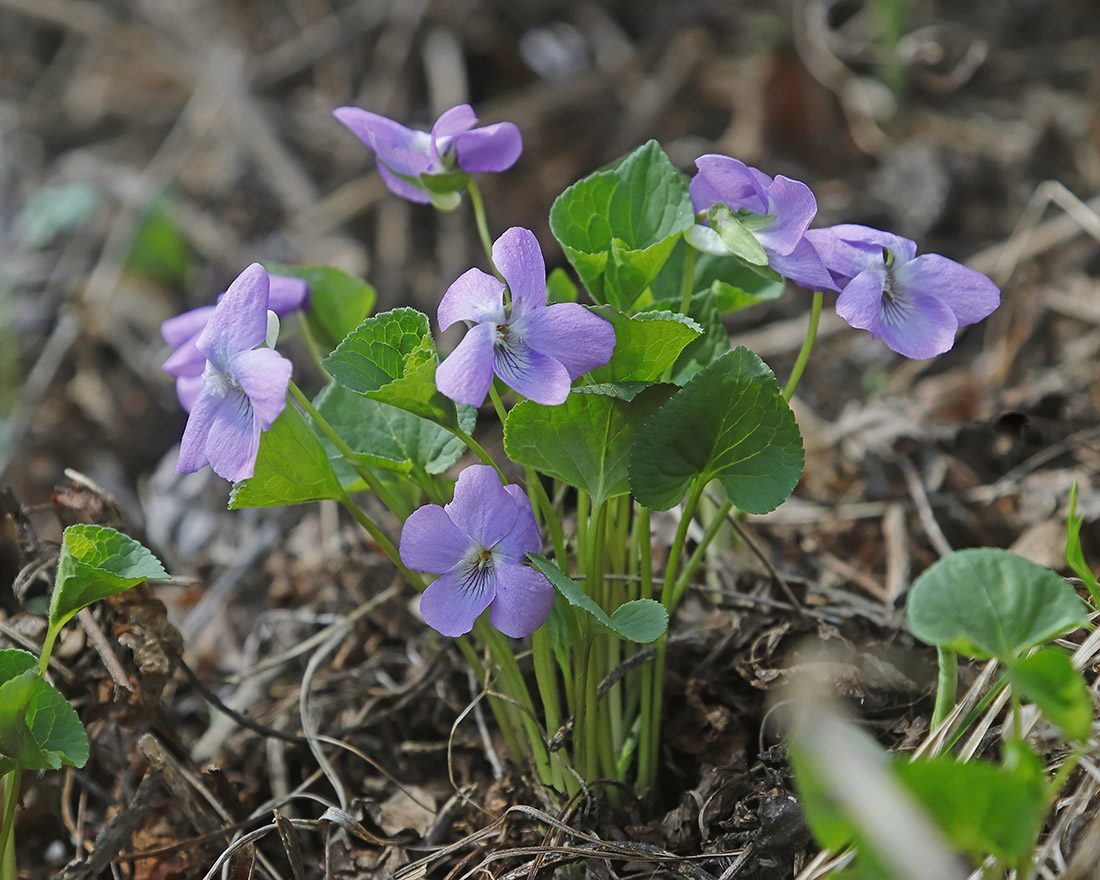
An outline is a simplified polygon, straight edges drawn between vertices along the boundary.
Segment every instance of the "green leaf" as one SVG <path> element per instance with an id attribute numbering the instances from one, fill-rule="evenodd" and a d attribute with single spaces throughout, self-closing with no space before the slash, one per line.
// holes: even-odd
<path id="1" fill-rule="evenodd" d="M 123 592 L 144 581 L 169 578 L 159 561 L 137 541 L 111 528 L 87 524 L 78 524 L 67 527 L 63 534 L 56 579 L 50 602 L 49 626 L 57 630 L 83 608 L 103 598 Z"/>
<path id="2" fill-rule="evenodd" d="M 681 233 L 694 223 L 694 215 L 685 177 L 673 167 L 657 143 L 651 139 L 609 170 L 597 172 L 569 188 L 556 200 L 551 210 L 549 226 L 596 303 L 608 303 L 626 312 L 660 270 Z"/>
<path id="3" fill-rule="evenodd" d="M 458 438 L 435 423 L 398 408 L 352 392 L 333 381 L 320 393 L 314 403 L 320 413 L 356 454 L 356 459 L 365 465 L 405 473 L 416 468 L 431 474 L 440 474 L 457 462 L 466 448 Z M 473 430 L 476 419 L 476 408 L 460 404 L 458 412 L 460 426 L 466 434 Z"/>
<path id="4" fill-rule="evenodd" d="M 732 212 L 728 206 L 722 203 L 717 203 L 710 208 L 709 219 L 711 226 L 717 233 L 723 244 L 737 257 L 752 266 L 766 266 L 768 262 L 767 254 L 743 219 Z"/>
<path id="5" fill-rule="evenodd" d="M 547 304 L 566 303 L 575 303 L 578 299 L 578 289 L 566 272 L 562 268 L 558 267 L 551 271 L 547 279 Z"/>
<path id="6" fill-rule="evenodd" d="M 907 788 L 933 817 L 940 828 L 953 844 L 978 862 L 991 854 L 1012 864 L 1031 852 L 1043 823 L 1047 808 L 1042 772 L 1033 773 L 1031 767 L 1022 767 L 1015 773 L 998 766 L 977 760 L 960 763 L 950 756 L 929 760 L 895 760 L 894 770 Z"/>
<path id="7" fill-rule="evenodd" d="M 1086 740 L 1091 732 L 1093 709 L 1086 682 L 1067 654 L 1056 648 L 1043 648 L 1005 668 L 1010 683 L 1026 700 L 1035 704 L 1048 719 L 1060 727 L 1069 739 Z"/>
<path id="8" fill-rule="evenodd" d="M 641 424 L 676 390 L 672 385 L 653 386 L 629 401 L 597 394 L 571 394 L 562 405 L 546 406 L 523 400 L 511 410 L 506 421 L 504 437 L 505 449 L 511 460 L 562 480 L 588 493 L 597 505 L 609 498 L 630 492 L 627 465 L 630 450 Z"/>
<path id="9" fill-rule="evenodd" d="M 191 266 L 191 255 L 189 247 L 172 216 L 167 199 L 158 199 L 149 205 L 142 219 L 136 236 L 126 260 L 126 269 L 169 284 L 179 284 L 185 280 Z"/>
<path id="10" fill-rule="evenodd" d="M 615 332 L 615 346 L 611 359 L 607 364 L 588 373 L 582 380 L 587 384 L 634 382 L 652 383 L 659 381 L 673 364 L 684 348 L 702 333 L 702 328 L 689 317 L 670 311 L 646 311 L 630 317 L 609 306 L 599 306 L 591 310 L 611 323 Z"/>
<path id="11" fill-rule="evenodd" d="M 638 599 L 623 604 L 608 616 L 599 605 L 586 594 L 580 584 L 570 578 L 551 561 L 543 556 L 529 553 L 528 558 L 537 570 L 547 578 L 569 604 L 584 611 L 596 620 L 601 627 L 625 640 L 642 644 L 654 641 L 667 631 L 668 613 L 661 604 L 651 599 Z"/>
<path id="12" fill-rule="evenodd" d="M 456 405 L 437 390 L 434 379 L 438 358 L 430 333 L 427 315 L 410 308 L 399 308 L 367 319 L 348 335 L 323 363 L 326 370 L 344 387 L 354 392 L 408 411 L 449 428 L 458 427 Z"/>
<path id="13" fill-rule="evenodd" d="M 978 659 L 994 657 L 1009 666 L 1031 648 L 1087 623 L 1084 605 L 1068 583 L 1052 571 L 1037 565 L 1007 550 L 981 548 L 958 551 L 936 562 L 917 579 L 909 592 L 907 610 L 910 629 L 916 637 L 929 644 L 944 647 Z"/>
<path id="14" fill-rule="evenodd" d="M 1080 540 L 1079 534 L 1085 518 L 1076 513 L 1078 491 L 1076 477 L 1072 484 L 1069 497 L 1066 526 L 1067 536 L 1065 555 L 1066 561 L 1070 568 L 1084 583 L 1095 603 L 1100 602 L 1100 584 L 1086 562 Z"/>
<path id="15" fill-rule="evenodd" d="M 680 502 L 693 480 L 720 480 L 730 502 L 747 513 L 766 513 L 781 504 L 792 492 L 803 470 L 803 447 L 794 416 L 781 394 L 773 372 L 753 353 L 740 346 L 707 366 L 661 407 L 640 429 L 629 459 L 629 479 L 632 492 L 642 505 L 663 511 Z"/>
<path id="16" fill-rule="evenodd" d="M 712 289 L 696 294 L 692 299 L 689 310 L 690 317 L 703 328 L 703 334 L 691 342 L 681 353 L 672 369 L 670 378 L 675 384 L 684 385 L 692 378 L 731 349 L 729 334 L 722 322 L 717 303 L 717 295 Z"/>
<path id="17" fill-rule="evenodd" d="M 98 185 L 85 181 L 76 181 L 62 185 L 46 187 L 35 191 L 17 217 L 14 224 L 18 234 L 27 247 L 37 249 L 46 246 L 58 235 L 74 229 L 84 223 L 101 202 L 102 193 Z"/>
<path id="18" fill-rule="evenodd" d="M 269 430 L 262 434 L 253 477 L 234 484 L 229 501 L 229 509 L 280 506 L 325 499 L 341 499 L 343 491 L 330 463 L 324 447 L 296 407 L 288 404 Z"/>
<path id="19" fill-rule="evenodd" d="M 87 737 L 75 711 L 62 694 L 38 674 L 36 658 L 28 652 L 17 650 L 0 651 L 0 755 L 0 776 L 17 767 L 32 770 L 58 769 L 62 765 L 83 767 L 87 760 L 89 751 Z"/>
<path id="20" fill-rule="evenodd" d="M 267 261 L 264 265 L 269 273 L 304 279 L 309 284 L 310 293 L 306 319 L 310 331 L 324 352 L 330 352 L 369 315 L 376 301 L 376 291 L 369 283 L 333 267 L 320 265 L 291 266 Z"/>

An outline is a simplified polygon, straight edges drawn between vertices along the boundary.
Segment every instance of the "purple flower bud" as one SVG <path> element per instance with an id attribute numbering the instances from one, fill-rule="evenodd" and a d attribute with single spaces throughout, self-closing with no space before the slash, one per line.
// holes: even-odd
<path id="1" fill-rule="evenodd" d="M 265 340 L 268 329 L 269 276 L 262 266 L 255 262 L 242 272 L 217 303 L 194 343 L 195 348 L 205 359 L 200 388 L 196 394 L 184 432 L 176 468 L 177 473 L 192 473 L 209 464 L 218 475 L 232 482 L 253 476 L 261 432 L 268 430 L 284 408 L 292 369 L 290 362 L 270 348 L 258 348 Z"/>
<path id="2" fill-rule="evenodd" d="M 438 308 L 438 320 L 442 330 L 459 321 L 466 321 L 471 329 L 451 354 L 436 369 L 436 385 L 442 393 L 456 402 L 478 405 L 482 403 L 495 374 L 517 392 L 540 404 L 555 405 L 565 402 L 574 379 L 609 362 L 616 341 L 612 324 L 577 303 L 546 304 L 545 262 L 533 232 L 516 226 L 501 235 L 492 247 L 493 262 L 506 281 L 511 294 L 510 312 L 506 312 L 503 297 L 506 284 L 476 268 L 468 270 L 449 287 Z"/>
<path id="3" fill-rule="evenodd" d="M 333 111 L 335 117 L 376 154 L 380 173 L 391 192 L 410 201 L 427 204 L 431 199 L 422 177 L 459 170 L 471 173 L 504 171 L 513 165 L 522 151 L 522 138 L 516 124 L 504 122 L 473 129 L 478 119 L 469 105 L 463 104 L 449 109 L 437 119 L 430 133 L 411 130 L 392 120 L 357 107 L 345 106 Z"/>
<path id="4" fill-rule="evenodd" d="M 445 636 L 454 637 L 468 633 L 483 610 L 490 608 L 490 623 L 503 634 L 519 639 L 536 631 L 549 616 L 556 592 L 543 575 L 524 563 L 527 553 L 540 553 L 543 544 L 530 502 L 520 487 L 510 484 L 504 487 L 494 468 L 476 464 L 463 470 L 456 482 L 453 501 L 443 507 L 430 503 L 410 514 L 402 529 L 399 550 L 402 561 L 411 569 L 440 575 L 423 593 L 419 607 L 427 624 Z"/>

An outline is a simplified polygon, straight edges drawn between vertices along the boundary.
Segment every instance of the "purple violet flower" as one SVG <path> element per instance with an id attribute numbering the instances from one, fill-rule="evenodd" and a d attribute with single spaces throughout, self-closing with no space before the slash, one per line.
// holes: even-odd
<path id="1" fill-rule="evenodd" d="M 472 130 L 478 119 L 469 105 L 463 104 L 447 110 L 437 119 L 430 132 L 414 131 L 392 120 L 357 107 L 345 106 L 333 111 L 335 117 L 376 154 L 380 173 L 391 192 L 410 201 L 425 204 L 431 202 L 446 211 L 458 205 L 458 192 L 430 193 L 422 177 L 443 174 L 457 169 L 471 173 L 504 171 L 514 164 L 522 151 L 522 138 L 517 126 L 507 121 Z"/>
<path id="2" fill-rule="evenodd" d="M 831 277 L 814 247 L 804 236 L 817 211 L 816 199 L 805 184 L 780 175 L 773 178 L 733 158 L 717 154 L 707 154 L 696 159 L 698 173 L 691 181 L 689 190 L 696 213 L 710 212 L 714 205 L 725 205 L 741 220 L 763 251 L 769 266 L 797 284 L 810 289 L 836 289 Z M 698 250 L 726 257 L 735 253 L 708 219 L 709 225 L 695 225 L 686 234 L 687 241 Z"/>
<path id="3" fill-rule="evenodd" d="M 989 277 L 935 253 L 916 256 L 916 244 L 908 239 L 864 226 L 847 224 L 811 231 L 807 234 L 832 274 L 841 293 L 836 304 L 837 313 L 855 328 L 869 330 L 874 338 L 881 336 L 888 347 L 907 357 L 924 360 L 952 349 L 958 328 L 983 320 L 998 307 L 1001 293 Z"/>
<path id="4" fill-rule="evenodd" d="M 402 529 L 399 550 L 401 559 L 410 569 L 441 575 L 421 594 L 420 611 L 428 625 L 446 637 L 457 637 L 469 632 L 480 614 L 489 606 L 491 624 L 504 634 L 517 639 L 535 632 L 549 616 L 556 593 L 543 574 L 523 564 L 527 553 L 540 553 L 543 544 L 529 499 L 518 485 L 503 485 L 494 468 L 484 465 L 472 465 L 463 470 L 456 481 L 453 501 L 443 507 L 433 504 L 422 506 L 409 516 Z"/>
<path id="5" fill-rule="evenodd" d="M 565 402 L 574 379 L 609 362 L 616 341 L 612 324 L 577 303 L 546 304 L 545 261 L 533 232 L 516 226 L 502 234 L 492 246 L 492 261 L 503 277 L 511 294 L 510 312 L 506 312 L 503 298 L 505 283 L 476 268 L 470 269 L 450 285 L 438 308 L 438 320 L 442 331 L 458 321 L 466 321 L 471 328 L 451 354 L 436 368 L 437 389 L 455 402 L 481 405 L 495 374 L 515 391 L 540 404 L 553 405 Z"/>
<path id="6" fill-rule="evenodd" d="M 215 306 L 201 306 L 164 321 L 161 326 L 161 334 L 165 342 L 176 349 L 162 366 L 163 371 L 176 378 L 177 396 L 184 410 L 190 412 L 202 388 L 202 375 L 206 365 L 206 357 L 198 349 L 195 344 L 214 311 Z M 309 293 L 308 283 L 302 279 L 280 275 L 270 274 L 270 292 L 266 308 L 281 317 L 299 308 L 305 307 Z"/>
<path id="7" fill-rule="evenodd" d="M 289 361 L 269 347 L 256 347 L 268 340 L 270 323 L 277 329 L 277 319 L 268 309 L 270 283 L 268 274 L 259 263 L 253 263 L 241 273 L 218 302 L 195 342 L 196 349 L 207 359 L 201 378 L 202 386 L 191 410 L 184 432 L 176 468 L 177 473 L 192 473 L 209 464 L 218 475 L 232 483 L 253 476 L 261 432 L 268 430 L 284 408 L 292 367 Z"/>

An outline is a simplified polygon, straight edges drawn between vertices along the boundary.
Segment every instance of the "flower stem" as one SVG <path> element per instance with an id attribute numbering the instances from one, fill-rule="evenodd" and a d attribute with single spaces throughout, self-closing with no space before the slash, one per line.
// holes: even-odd
<path id="1" fill-rule="evenodd" d="M 815 341 L 819 325 L 823 301 L 823 293 L 819 291 L 814 291 L 809 324 L 805 338 L 787 383 L 783 391 L 783 399 L 789 403 L 797 388 L 806 366 Z"/>
<path id="2" fill-rule="evenodd" d="M 680 313 L 687 315 L 689 311 L 695 284 L 695 249 L 684 241 L 686 251 L 681 286 L 681 294 Z"/>
<path id="3" fill-rule="evenodd" d="M 2 819 L 0 819 L 0 880 L 17 880 L 17 870 L 14 835 L 14 820 L 18 803 L 21 778 L 21 770 L 17 767 L 5 775 L 2 780 L 4 794 Z"/>
<path id="4" fill-rule="evenodd" d="M 478 232 L 484 250 L 494 275 L 503 282 L 503 278 L 499 273 L 493 261 L 492 252 L 492 245 L 487 222 L 483 200 L 476 182 L 471 178 L 467 186 Z"/>
<path id="5" fill-rule="evenodd" d="M 942 724 L 954 706 L 957 694 L 958 668 L 957 656 L 954 651 L 943 647 L 937 647 L 938 668 L 937 691 L 930 727 L 933 732 Z"/>

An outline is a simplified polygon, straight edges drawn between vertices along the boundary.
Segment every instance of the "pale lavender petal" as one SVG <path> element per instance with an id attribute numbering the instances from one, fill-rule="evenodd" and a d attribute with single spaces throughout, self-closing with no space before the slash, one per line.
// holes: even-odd
<path id="1" fill-rule="evenodd" d="M 490 622 L 499 631 L 512 638 L 521 638 L 529 635 L 543 625 L 549 616 L 555 597 L 555 590 L 542 574 L 529 567 L 512 563 L 502 563 L 496 569 L 496 595 L 490 609 Z"/>
<path id="2" fill-rule="evenodd" d="M 771 268 L 796 284 L 809 290 L 829 290 L 836 291 L 840 289 L 809 237 L 804 237 L 789 255 L 782 256 L 768 252 L 769 264 Z"/>
<path id="3" fill-rule="evenodd" d="M 448 637 L 456 637 L 466 634 L 473 628 L 474 622 L 496 596 L 496 579 L 491 576 L 465 576 L 460 570 L 444 574 L 427 587 L 420 600 L 420 612 L 427 624 L 441 634 Z"/>
<path id="4" fill-rule="evenodd" d="M 470 465 L 461 472 L 456 482 L 453 499 L 444 509 L 457 528 L 467 535 L 483 549 L 492 549 L 514 528 L 519 513 L 516 503 L 505 490 L 495 469 L 487 465 Z"/>
<path id="5" fill-rule="evenodd" d="M 214 382 L 204 384 L 191 409 L 181 442 L 180 450 L 175 470 L 179 473 L 183 474 L 196 472 L 208 464 L 207 441 L 215 416 L 225 399 L 226 387 L 223 382 Z"/>
<path id="6" fill-rule="evenodd" d="M 218 475 L 231 482 L 236 482 L 253 476 L 261 432 L 248 397 L 240 390 L 230 389 L 222 403 L 215 413 L 206 439 L 205 450 L 210 466 Z"/>
<path id="7" fill-rule="evenodd" d="M 432 504 L 420 507 L 407 518 L 402 528 L 399 545 L 400 556 L 405 565 L 412 570 L 440 574 L 447 572 L 456 566 L 470 550 L 472 545 L 471 539 L 456 526 L 441 506 Z"/>
<path id="8" fill-rule="evenodd" d="M 520 130 L 514 123 L 502 122 L 463 133 L 456 137 L 454 144 L 459 166 L 462 170 L 472 173 L 504 171 L 512 166 L 518 159 L 522 152 L 523 146 Z"/>
<path id="9" fill-rule="evenodd" d="M 440 160 L 440 155 L 445 153 L 455 137 L 473 127 L 477 123 L 477 118 L 469 104 L 462 104 L 451 108 L 440 115 L 431 129 L 430 156 L 433 168 L 438 168 Z"/>
<path id="10" fill-rule="evenodd" d="M 516 522 L 508 534 L 497 543 L 495 550 L 504 557 L 519 562 L 525 561 L 527 553 L 539 553 L 542 549 L 542 536 L 530 501 L 523 489 L 513 483 L 503 487 L 516 504 L 517 512 Z"/>
<path id="11" fill-rule="evenodd" d="M 195 343 L 197 335 L 182 343 L 162 365 L 162 370 L 173 377 L 189 376 L 201 376 L 207 361 L 205 355 L 200 352 Z"/>
<path id="12" fill-rule="evenodd" d="M 868 270 L 859 274 L 849 282 L 837 299 L 836 312 L 853 327 L 870 331 L 877 336 L 883 291 L 886 280 L 886 273 L 884 268 L 880 270 Z"/>
<path id="13" fill-rule="evenodd" d="M 934 254 L 920 255 L 896 269 L 895 278 L 897 285 L 905 290 L 937 297 L 953 310 L 960 327 L 982 320 L 998 307 L 1001 293 L 994 283 L 984 275 L 950 259 Z"/>
<path id="14" fill-rule="evenodd" d="M 817 204 L 812 192 L 806 184 L 778 175 L 767 190 L 769 205 L 767 212 L 776 218 L 765 228 L 755 233 L 759 243 L 769 251 L 781 255 L 790 254 L 802 239 L 817 211 Z"/>
<path id="15" fill-rule="evenodd" d="M 176 391 L 178 399 L 184 411 L 190 413 L 194 407 L 204 385 L 203 378 L 199 376 L 181 376 L 176 378 Z"/>
<path id="16" fill-rule="evenodd" d="M 767 195 L 765 189 L 772 181 L 769 177 L 756 169 L 751 168 L 739 160 L 718 154 L 708 154 L 697 158 L 696 163 L 699 172 L 716 195 L 716 200 L 726 204 L 734 210 L 745 209 L 757 214 L 764 215 L 769 213 Z"/>
<path id="17" fill-rule="evenodd" d="M 269 281 L 268 274 L 259 263 L 253 263 L 238 276 L 218 302 L 208 322 L 196 342 L 198 348 L 213 365 L 224 372 L 229 360 L 234 354 L 251 349 L 263 342 L 267 331 L 267 306 L 269 295 Z"/>
<path id="18" fill-rule="evenodd" d="M 333 111 L 333 115 L 364 143 L 375 152 L 379 160 L 395 172 L 414 177 L 428 170 L 432 164 L 429 157 L 430 137 L 426 132 L 415 131 L 387 118 L 356 107 L 340 107 Z"/>
<path id="19" fill-rule="evenodd" d="M 269 274 L 270 284 L 268 309 L 275 312 L 280 317 L 284 316 L 297 309 L 305 306 L 309 295 L 309 285 L 304 279 L 274 274 Z"/>
<path id="20" fill-rule="evenodd" d="M 883 341 L 895 351 L 907 357 L 918 359 L 930 358 L 947 351 L 953 346 L 958 324 L 952 309 L 938 297 L 906 291 L 897 295 L 894 299 L 883 298 L 880 323 L 880 331 Z"/>
<path id="21" fill-rule="evenodd" d="M 516 321 L 529 311 L 546 306 L 546 275 L 544 258 L 534 233 L 522 227 L 512 227 L 504 232 L 492 246 L 493 263 L 508 284 L 512 301 L 511 321 Z"/>
<path id="22" fill-rule="evenodd" d="M 438 390 L 453 401 L 478 406 L 483 402 L 492 382 L 494 369 L 493 338 L 496 332 L 496 324 L 484 323 L 471 328 L 453 351 L 436 369 L 435 379 Z"/>
<path id="23" fill-rule="evenodd" d="M 564 366 L 571 380 L 607 363 L 611 357 L 616 342 L 613 325 L 578 303 L 560 303 L 530 312 L 513 325 L 515 332 L 533 349 L 556 360 Z"/>
<path id="24" fill-rule="evenodd" d="M 713 204 L 721 201 L 720 195 L 705 176 L 701 173 L 697 173 L 689 183 L 689 194 L 691 198 L 694 212 L 698 214 L 708 211 Z"/>
<path id="25" fill-rule="evenodd" d="M 285 408 L 288 388 L 292 370 L 292 363 L 274 350 L 267 348 L 260 348 L 234 355 L 229 364 L 229 372 L 235 379 L 249 399 L 260 430 L 268 430 Z"/>
<path id="26" fill-rule="evenodd" d="M 161 335 L 165 342 L 174 347 L 180 346 L 198 336 L 206 325 L 214 310 L 214 306 L 208 305 L 189 310 L 165 321 L 161 325 Z"/>
<path id="27" fill-rule="evenodd" d="M 430 204 L 430 199 L 425 191 L 410 183 L 398 177 L 383 164 L 377 166 L 380 175 L 387 187 L 393 194 L 412 202 L 420 204 Z"/>
<path id="28" fill-rule="evenodd" d="M 548 405 L 556 405 L 564 402 L 568 396 L 572 381 L 565 366 L 557 360 L 535 350 L 521 338 L 513 337 L 506 346 L 494 346 L 494 371 L 510 388 L 537 403 Z"/>
<path id="29" fill-rule="evenodd" d="M 488 322 L 502 324 L 506 318 L 503 303 L 504 284 L 496 278 L 476 268 L 470 268 L 452 283 L 441 300 L 437 312 L 437 319 L 442 331 L 459 321 L 466 321 L 477 324 Z"/>

